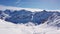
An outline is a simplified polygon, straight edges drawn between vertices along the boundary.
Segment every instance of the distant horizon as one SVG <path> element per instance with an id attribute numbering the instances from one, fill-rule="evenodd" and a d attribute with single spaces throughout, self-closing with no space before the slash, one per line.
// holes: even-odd
<path id="1" fill-rule="evenodd" d="M 60 11 L 60 10 L 56 9 L 58 10 L 51 10 L 53 9 L 50 10 L 46 9 L 34 8 L 24 8 L 20 7 L 10 6 L 0 5 L 0 10 L 1 10 L 5 9 L 3 10 L 7 9 L 18 10 L 24 9 L 31 10 L 31 11 L 34 10 L 40 11 L 39 10 L 41 11 L 43 10 L 52 11 Z"/>

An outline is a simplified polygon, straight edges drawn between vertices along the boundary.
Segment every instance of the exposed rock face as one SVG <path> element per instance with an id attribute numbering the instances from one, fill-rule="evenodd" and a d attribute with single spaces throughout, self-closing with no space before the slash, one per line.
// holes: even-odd
<path id="1" fill-rule="evenodd" d="M 22 10 L 20 11 L 15 11 L 12 13 L 10 18 L 7 18 L 4 20 L 9 21 L 15 23 L 26 23 L 30 21 L 31 21 L 32 15 L 33 14 L 29 11 Z"/>
<path id="2" fill-rule="evenodd" d="M 60 16 L 60 12 L 48 12 L 44 10 L 39 12 L 40 11 L 36 12 L 33 12 L 25 10 L 16 11 L 18 10 L 13 11 L 9 10 L 4 10 L 6 11 L 0 11 L 0 19 L 4 19 L 6 21 L 11 22 L 16 24 L 19 23 L 26 23 L 31 22 L 39 24 L 43 23 L 48 20 L 49 17 L 53 15 L 53 13 L 55 13 Z M 6 18 L 3 18 L 4 17 Z M 52 17 L 51 18 L 52 20 Z"/>

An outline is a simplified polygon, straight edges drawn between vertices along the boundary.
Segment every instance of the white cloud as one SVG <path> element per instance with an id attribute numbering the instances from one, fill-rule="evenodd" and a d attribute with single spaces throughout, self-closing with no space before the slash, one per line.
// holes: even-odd
<path id="1" fill-rule="evenodd" d="M 45 9 L 41 9 L 33 8 L 26 8 L 18 7 L 8 6 L 0 5 L 0 10 L 4 10 L 3 11 L 7 9 L 14 10 L 20 10 L 24 9 L 32 12 L 36 12 L 43 11 Z M 53 12 L 60 12 L 60 10 L 46 10 L 46 11 L 50 12 L 48 11 Z"/>
<path id="2" fill-rule="evenodd" d="M 20 3 L 21 0 L 17 0 L 16 3 L 16 4 Z"/>
<path id="3" fill-rule="evenodd" d="M 0 10 L 4 10 L 8 9 L 13 10 L 22 10 L 23 9 L 34 12 L 37 11 L 42 11 L 42 9 L 38 9 L 30 8 L 26 8 L 16 7 L 8 6 L 0 5 Z"/>
<path id="4" fill-rule="evenodd" d="M 20 6 L 21 4 L 21 0 L 17 0 L 15 3 L 15 5 Z"/>

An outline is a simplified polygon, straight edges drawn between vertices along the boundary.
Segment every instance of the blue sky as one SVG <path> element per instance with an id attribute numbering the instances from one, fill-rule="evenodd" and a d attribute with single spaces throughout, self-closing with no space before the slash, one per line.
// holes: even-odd
<path id="1" fill-rule="evenodd" d="M 60 10 L 60 0 L 0 0 L 0 5 L 11 6 L 19 7 L 26 8 L 36 8 L 45 9 L 48 10 L 46 9 L 51 10 Z"/>

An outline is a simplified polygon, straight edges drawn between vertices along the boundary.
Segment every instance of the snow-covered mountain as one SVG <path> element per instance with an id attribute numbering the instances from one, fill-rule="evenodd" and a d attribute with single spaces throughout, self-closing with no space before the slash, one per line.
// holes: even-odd
<path id="1" fill-rule="evenodd" d="M 60 17 L 59 19 L 60 16 L 58 16 L 55 14 L 53 14 L 53 15 L 49 17 L 47 21 L 42 24 L 38 25 L 33 24 L 35 23 L 29 22 L 25 24 L 21 23 L 22 24 L 16 24 L 9 22 L 8 22 L 4 20 L 1 20 L 0 18 L 0 34 L 60 34 L 60 29 L 59 24 L 57 27 L 57 23 L 58 25 L 60 22 Z M 52 17 L 53 16 L 55 17 Z M 50 18 L 51 18 L 51 19 L 50 20 Z"/>
<path id="2" fill-rule="evenodd" d="M 8 7 L 3 7 L 3 8 L 1 7 L 0 9 L 2 8 L 2 9 L 4 8 L 5 9 L 6 8 L 6 10 L 0 10 L 0 34 L 60 34 L 60 11 L 47 11 L 47 10 L 43 10 L 41 11 L 40 9 L 39 10 L 38 9 L 35 10 L 35 9 L 28 9 L 27 11 L 25 8 L 24 9 L 16 10 L 16 9 L 19 9 L 19 8 L 14 7 L 12 8 L 12 7 L 9 7 L 9 8 Z M 13 11 L 12 9 L 14 9 Z M 36 11 L 37 10 L 37 11 Z"/>
<path id="3" fill-rule="evenodd" d="M 29 22 L 33 22 L 35 24 L 39 24 L 43 23 L 48 20 L 48 18 L 54 14 L 55 13 L 60 16 L 60 12 L 53 12 L 55 11 L 52 12 L 44 10 L 42 11 L 38 11 L 34 12 L 23 9 L 18 11 L 16 10 L 12 11 L 7 9 L 5 11 L 1 11 L 0 9 L 0 19 L 2 19 L 6 21 L 11 22 L 16 24 L 20 23 L 24 23 L 24 24 Z"/>

